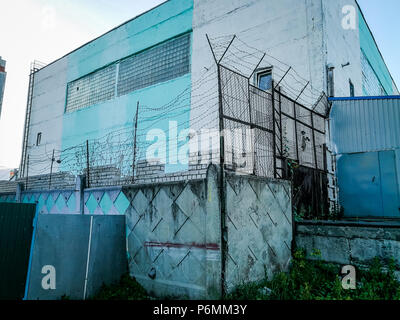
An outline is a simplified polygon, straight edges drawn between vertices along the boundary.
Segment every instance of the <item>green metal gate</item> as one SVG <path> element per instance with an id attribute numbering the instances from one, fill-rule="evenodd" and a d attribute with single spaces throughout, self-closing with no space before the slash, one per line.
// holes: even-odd
<path id="1" fill-rule="evenodd" d="M 36 208 L 36 204 L 0 203 L 0 300 L 18 300 L 24 297 L 25 284 L 27 275 L 33 230 L 33 224 Z"/>

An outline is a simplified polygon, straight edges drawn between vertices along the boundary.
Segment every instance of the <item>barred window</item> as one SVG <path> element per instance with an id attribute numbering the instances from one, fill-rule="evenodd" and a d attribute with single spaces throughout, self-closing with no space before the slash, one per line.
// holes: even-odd
<path id="1" fill-rule="evenodd" d="M 190 72 L 190 34 L 186 34 L 124 59 L 118 63 L 112 65 L 101 69 L 80 79 L 70 82 L 67 87 L 67 95 L 66 112 L 71 112 L 102 102 L 115 98 L 116 88 L 119 96 L 130 93 L 135 90 L 179 77 Z"/>
<path id="2" fill-rule="evenodd" d="M 112 99 L 115 95 L 116 70 L 116 66 L 115 64 L 99 70 L 82 78 L 69 83 L 67 89 L 67 99 L 66 112 L 72 112 L 91 105 Z"/>
<path id="3" fill-rule="evenodd" d="M 185 74 L 189 73 L 190 61 L 190 34 L 185 35 L 159 45 L 121 61 L 119 70 L 118 85 L 118 96 L 123 95 L 135 90 L 172 79 L 176 78 Z"/>

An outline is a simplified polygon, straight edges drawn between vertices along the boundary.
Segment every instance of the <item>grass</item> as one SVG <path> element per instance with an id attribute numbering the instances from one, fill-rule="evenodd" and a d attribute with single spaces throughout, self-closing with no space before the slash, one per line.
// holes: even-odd
<path id="1" fill-rule="evenodd" d="M 144 288 L 133 278 L 127 273 L 123 275 L 118 283 L 110 285 L 103 285 L 100 289 L 98 293 L 91 299 L 96 300 L 149 300 L 149 297 L 146 292 Z"/>
<path id="2" fill-rule="evenodd" d="M 375 259 L 367 269 L 358 269 L 356 275 L 357 285 L 355 290 L 346 290 L 342 288 L 340 266 L 322 261 L 318 251 L 314 251 L 313 255 L 317 260 L 307 260 L 305 250 L 298 250 L 294 255 L 292 264 L 288 273 L 279 273 L 272 280 L 266 279 L 256 283 L 247 283 L 238 287 L 225 298 L 229 300 L 400 300 L 400 283 L 395 276 L 396 266 L 394 260 L 390 262 L 387 268 L 383 268 L 379 260 Z M 150 299 L 143 287 L 133 278 L 126 274 L 121 277 L 119 283 L 107 286 L 103 285 L 93 300 L 146 300 Z"/>
<path id="3" fill-rule="evenodd" d="M 355 290 L 346 290 L 342 288 L 340 271 L 340 267 L 336 265 L 324 262 L 319 259 L 312 261 L 306 259 L 304 250 L 298 250 L 294 255 L 292 265 L 288 273 L 280 273 L 270 280 L 266 279 L 260 282 L 256 283 L 245 284 L 237 287 L 227 298 L 229 300 L 400 300 L 400 282 L 396 280 L 394 273 L 395 269 L 395 264 L 393 260 L 385 271 L 378 259 L 374 260 L 367 270 L 357 270 L 356 276 L 357 286 Z M 314 256 L 318 257 L 319 253 L 315 251 Z"/>

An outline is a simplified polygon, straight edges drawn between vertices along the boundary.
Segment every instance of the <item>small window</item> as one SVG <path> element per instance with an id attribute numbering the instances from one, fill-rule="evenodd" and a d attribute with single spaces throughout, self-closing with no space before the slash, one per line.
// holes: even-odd
<path id="1" fill-rule="evenodd" d="M 272 88 L 272 69 L 268 69 L 270 70 L 264 71 L 259 73 L 257 77 L 258 88 L 265 91 L 273 89 Z"/>
<path id="2" fill-rule="evenodd" d="M 351 80 L 349 80 L 350 92 L 350 97 L 354 97 L 355 95 L 355 90 L 354 85 Z"/>
<path id="3" fill-rule="evenodd" d="M 36 144 L 38 147 L 41 143 L 42 134 L 40 131 L 37 135 L 37 139 Z"/>
<path id="4" fill-rule="evenodd" d="M 329 97 L 333 97 L 335 96 L 334 87 L 334 68 L 331 64 L 327 66 L 327 89 L 328 95 Z"/>

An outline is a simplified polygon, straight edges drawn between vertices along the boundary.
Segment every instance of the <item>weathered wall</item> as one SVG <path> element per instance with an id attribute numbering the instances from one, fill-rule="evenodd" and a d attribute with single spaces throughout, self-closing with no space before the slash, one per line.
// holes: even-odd
<path id="1" fill-rule="evenodd" d="M 311 84 L 315 89 L 320 91 L 325 90 L 324 85 L 325 66 L 322 37 L 322 24 L 321 5 L 320 1 L 301 1 L 293 0 L 273 1 L 257 0 L 253 1 L 245 0 L 222 0 L 218 1 L 208 0 L 194 0 L 193 30 L 193 49 L 192 60 L 196 62 L 192 66 L 192 83 L 198 82 L 204 75 L 204 70 L 216 66 L 206 36 L 207 34 L 211 39 L 218 38 L 216 43 L 226 47 L 234 34 L 247 44 L 278 59 L 291 66 L 304 78 L 311 79 Z M 201 128 L 218 128 L 218 116 L 211 122 L 208 118 L 203 122 L 196 121 L 204 112 L 211 113 L 218 110 L 218 90 L 217 79 L 204 85 L 201 89 L 208 92 L 211 99 L 201 108 L 191 110 L 192 127 L 196 129 Z M 282 75 L 287 70 L 279 70 L 286 66 L 267 56 L 259 67 L 274 66 L 278 67 L 273 70 L 275 80 L 279 81 L 280 77 L 275 72 Z M 303 86 L 298 79 L 287 77 L 286 83 L 299 93 Z M 219 59 L 223 52 L 224 48 L 215 48 Z M 199 93 L 192 97 L 192 105 L 196 103 Z M 250 50 L 237 41 L 236 44 L 244 50 Z M 219 149 L 218 142 L 212 146 L 215 150 Z M 254 69 L 258 61 L 253 65 Z"/>
<path id="2" fill-rule="evenodd" d="M 152 294 L 162 297 L 185 297 L 193 299 L 206 298 L 219 298 L 221 285 L 220 226 L 220 213 L 217 180 L 217 169 L 210 167 L 207 180 L 193 180 L 189 182 L 131 187 L 123 188 L 124 193 L 131 203 L 126 211 L 127 237 L 127 245 L 130 273 Z"/>
<path id="3" fill-rule="evenodd" d="M 94 246 L 107 256 L 104 261 L 113 261 L 115 252 L 120 231 L 127 251 L 130 272 L 145 288 L 151 295 L 162 297 L 172 297 L 198 299 L 213 299 L 221 297 L 222 287 L 223 258 L 225 261 L 225 289 L 230 290 L 244 281 L 257 281 L 287 268 L 290 257 L 292 236 L 291 191 L 288 182 L 226 173 L 225 192 L 221 195 L 218 166 L 209 166 L 205 176 L 199 175 L 199 179 L 182 180 L 114 187 L 83 189 L 82 181 L 77 179 L 75 189 L 63 190 L 21 191 L 16 194 L 5 194 L 0 196 L 1 202 L 18 201 L 24 203 L 36 203 L 39 216 L 36 238 L 37 242 L 32 262 L 34 274 L 31 278 L 34 283 L 29 295 L 30 299 L 43 298 L 56 298 L 66 294 L 73 298 L 82 299 L 82 264 L 87 253 L 91 219 L 93 218 L 93 230 L 98 227 L 99 236 L 93 232 L 92 241 L 92 253 L 97 260 L 102 259 L 93 250 Z M 44 264 L 51 264 L 61 271 L 60 290 L 45 293 L 38 285 L 41 276 L 38 268 Z M 225 222 L 228 228 L 228 251 L 221 255 L 221 196 L 227 202 Z M 109 264 L 100 262 L 92 266 L 97 280 L 88 280 L 87 290 L 90 294 L 98 287 L 101 275 L 110 273 Z M 126 231 L 120 230 L 120 218 L 126 219 Z M 100 240 L 107 243 L 96 244 Z M 115 222 L 117 226 L 110 231 Z"/>
<path id="4" fill-rule="evenodd" d="M 238 176 L 227 174 L 225 193 L 227 206 L 226 215 L 228 251 L 222 254 L 221 235 L 220 188 L 217 167 L 211 166 L 208 171 L 206 180 L 201 180 L 151 186 L 123 187 L 124 194 L 131 202 L 126 211 L 128 257 L 131 274 L 152 294 L 163 297 L 185 297 L 193 299 L 203 298 L 212 299 L 220 297 L 222 288 L 221 275 L 223 266 L 222 259 L 225 259 L 225 287 L 227 291 L 244 282 L 262 280 L 266 274 L 270 277 L 276 272 L 286 270 L 291 256 L 292 226 L 290 187 L 286 181 L 258 179 L 247 176 Z"/>
<path id="5" fill-rule="evenodd" d="M 228 175 L 226 183 L 226 216 L 228 247 L 226 262 L 226 286 L 228 291 L 241 284 L 264 279 L 266 275 L 270 278 L 277 272 L 286 271 L 291 258 L 292 236 L 292 219 L 291 188 L 289 182 L 270 179 L 263 179 L 247 176 Z"/>
<path id="6" fill-rule="evenodd" d="M 144 88 L 128 94 L 73 112 L 65 113 L 67 84 L 71 81 L 78 79 L 101 68 L 133 54 L 137 53 L 184 33 L 190 33 L 192 26 L 193 2 L 184 0 L 168 1 L 148 12 L 127 22 L 72 52 L 60 59 L 38 71 L 35 75 L 35 83 L 33 96 L 31 121 L 28 148 L 30 159 L 29 174 L 34 175 L 48 173 L 50 169 L 49 164 L 51 160 L 52 150 L 56 149 L 57 158 L 61 150 L 84 143 L 86 139 L 98 139 L 113 131 L 124 129 L 127 133 L 133 126 L 133 120 L 135 116 L 137 101 L 143 106 L 159 108 L 174 99 L 185 90 L 190 89 L 191 81 L 190 73 L 162 83 Z M 162 112 L 156 111 L 146 115 L 146 121 L 139 121 L 139 131 L 148 127 L 161 129 L 168 133 L 168 121 L 156 121 Z M 176 121 L 181 125 L 181 129 L 186 129 L 189 120 L 190 100 L 190 90 L 187 90 L 187 97 L 188 103 L 177 112 L 169 114 L 169 120 Z M 54 164 L 53 173 L 59 170 L 70 171 L 69 163 Z M 178 171 L 188 166 L 172 166 L 166 168 L 167 172 Z M 36 137 L 38 132 L 42 132 L 42 143 L 36 147 Z M 65 161 L 66 157 L 63 153 L 60 157 Z M 145 140 L 143 133 L 138 139 Z M 73 170 L 81 170 L 84 168 L 73 168 Z M 155 122 L 153 126 L 149 121 Z"/>
<path id="7" fill-rule="evenodd" d="M 15 194 L 17 187 L 17 183 L 13 181 L 0 181 L 0 193 L 10 193 L 14 192 Z"/>
<path id="8" fill-rule="evenodd" d="M 352 5 L 356 10 L 357 6 L 355 0 L 336 0 L 334 1 L 322 1 L 323 8 L 324 30 L 324 44 L 326 52 L 326 60 L 325 65 L 331 64 L 335 67 L 334 72 L 335 96 L 342 97 L 350 96 L 350 88 L 349 79 L 354 85 L 356 96 L 361 96 L 363 93 L 361 64 L 360 59 L 360 38 L 359 29 L 356 23 L 355 29 L 343 29 L 342 22 L 345 16 L 342 11 L 342 7 Z M 343 67 L 341 66 L 347 64 L 349 61 L 350 65 Z M 327 91 L 327 86 L 323 90 Z M 357 19 L 357 15 L 353 18 Z"/>
<path id="9" fill-rule="evenodd" d="M 62 146 L 63 117 L 65 108 L 68 60 L 66 57 L 42 69 L 34 75 L 34 82 L 32 104 L 29 132 L 27 143 L 27 153 L 30 157 L 30 164 L 28 170 L 29 175 L 37 175 L 49 173 L 52 156 L 52 149 L 61 150 Z M 42 133 L 41 145 L 37 146 L 36 143 L 38 133 Z M 59 167 L 59 163 L 53 162 L 53 172 L 57 172 Z"/>
<path id="10" fill-rule="evenodd" d="M 12 203 L 16 201 L 16 193 L 14 192 L 6 193 L 8 192 L 1 192 L 0 195 L 0 203 Z"/>
<path id="11" fill-rule="evenodd" d="M 127 268 L 124 233 L 125 223 L 123 216 L 94 216 L 72 215 L 57 215 L 39 214 L 36 227 L 31 259 L 31 267 L 29 272 L 27 298 L 29 300 L 46 300 L 59 299 L 64 295 L 70 298 L 79 300 L 90 297 L 96 293 L 103 283 L 108 284 L 118 281 Z M 53 265 L 56 272 L 56 290 L 44 290 L 41 285 L 42 280 L 45 275 L 40 272 L 45 265 Z"/>
<path id="12" fill-rule="evenodd" d="M 377 256 L 381 261 L 386 263 L 393 258 L 398 262 L 398 258 L 400 255 L 400 224 L 391 225 L 387 223 L 379 224 L 356 222 L 358 223 L 345 222 L 347 223 L 333 222 L 320 222 L 318 223 L 308 222 L 306 223 L 297 223 L 296 230 L 296 247 L 306 249 L 310 258 L 314 258 L 310 254 L 316 249 L 321 251 L 321 255 L 322 260 L 343 265 L 349 264 L 363 266 L 367 265 Z"/>

